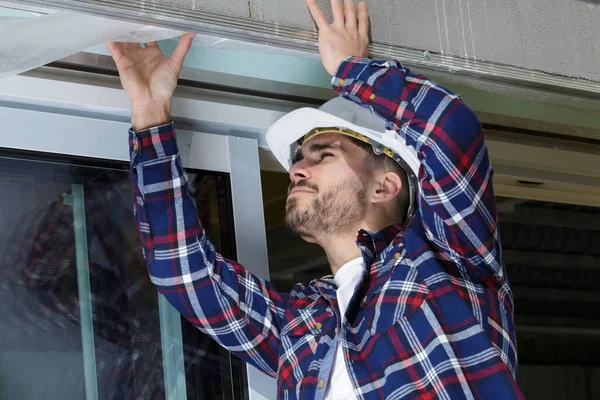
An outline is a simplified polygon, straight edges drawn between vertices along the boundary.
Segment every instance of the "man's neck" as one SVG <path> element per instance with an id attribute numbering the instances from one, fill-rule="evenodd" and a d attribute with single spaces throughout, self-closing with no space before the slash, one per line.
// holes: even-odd
<path id="1" fill-rule="evenodd" d="M 372 222 L 367 220 L 358 223 L 352 228 L 343 233 L 337 234 L 323 234 L 311 239 L 323 248 L 327 256 L 332 273 L 334 276 L 341 267 L 348 262 L 354 259 L 363 256 L 356 243 L 358 231 L 361 229 L 374 232 L 385 228 L 391 224 L 381 221 Z"/>
<path id="2" fill-rule="evenodd" d="M 361 253 L 356 243 L 357 230 L 356 232 L 350 232 L 345 234 L 327 235 L 317 239 L 316 241 L 325 251 L 332 273 L 334 276 L 341 267 L 348 262 L 356 258 L 361 257 Z"/>

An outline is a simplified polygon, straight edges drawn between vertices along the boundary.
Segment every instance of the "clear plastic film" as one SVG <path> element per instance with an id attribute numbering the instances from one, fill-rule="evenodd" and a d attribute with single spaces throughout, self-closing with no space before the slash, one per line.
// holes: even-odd
<path id="1" fill-rule="evenodd" d="M 142 25 L 106 19 L 87 15 L 64 12 L 59 12 L 39 17 L 29 18 L 19 21 L 12 19 L 0 25 L 0 37 L 3 38 L 0 44 L 0 79 L 32 69 L 71 55 L 75 53 L 98 44 L 127 34 L 143 27 Z"/>
<path id="2" fill-rule="evenodd" d="M 35 17 L 0 17 L 0 37 L 12 39 L 0 41 L 0 79 L 27 71 L 66 57 L 109 40 L 115 41 L 143 43 L 171 39 L 181 36 L 184 32 L 165 28 L 155 27 L 63 11 Z M 289 55 L 318 58 L 318 53 L 309 53 L 254 43 L 208 35 L 196 34 L 192 45 L 225 50 L 234 50 L 255 51 L 270 54 Z"/>
<path id="3" fill-rule="evenodd" d="M 191 46 L 196 46 L 208 48 L 213 48 L 221 50 L 244 51 L 254 51 L 265 54 L 271 54 L 297 56 L 313 58 L 319 60 L 321 59 L 317 51 L 311 53 L 292 49 L 272 46 L 265 44 L 227 38 L 211 35 L 196 33 Z M 115 39 L 113 41 L 146 43 L 148 42 L 172 39 L 182 35 L 186 32 L 171 29 L 151 26 L 144 26 L 128 34 Z M 269 35 L 264 35 L 266 39 Z"/>
<path id="4" fill-rule="evenodd" d="M 146 43 L 150 42 L 171 39 L 183 35 L 184 32 L 159 27 L 147 26 L 142 26 L 125 35 L 117 37 L 111 40 L 122 42 Z"/>

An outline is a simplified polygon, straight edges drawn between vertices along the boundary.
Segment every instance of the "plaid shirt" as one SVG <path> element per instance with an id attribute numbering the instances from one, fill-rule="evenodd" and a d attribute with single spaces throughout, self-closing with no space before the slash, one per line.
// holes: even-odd
<path id="1" fill-rule="evenodd" d="M 186 318 L 225 347 L 269 375 L 278 378 L 278 399 L 322 399 L 327 385 L 337 341 L 342 341 L 346 366 L 359 399 L 458 399 L 523 398 L 514 380 L 517 364 L 512 295 L 504 272 L 491 178 L 492 170 L 478 119 L 459 97 L 423 77 L 413 75 L 396 62 L 351 58 L 342 62 L 332 82 L 336 91 L 386 119 L 388 127 L 416 148 L 422 162 L 418 211 L 405 227 L 391 226 L 379 232 L 360 231 L 356 240 L 367 267 L 348 307 L 346 324 L 340 325 L 334 281 L 326 278 L 295 286 L 290 293 L 280 293 L 268 282 L 248 272 L 242 266 L 217 254 L 197 218 L 171 124 L 130 134 L 132 173 L 136 214 L 152 282 Z"/>

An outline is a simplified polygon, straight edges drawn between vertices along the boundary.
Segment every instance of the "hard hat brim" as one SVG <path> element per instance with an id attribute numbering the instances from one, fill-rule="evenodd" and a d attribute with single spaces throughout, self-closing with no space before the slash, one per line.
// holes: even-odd
<path id="1" fill-rule="evenodd" d="M 296 148 L 296 143 L 309 132 L 316 128 L 333 127 L 352 130 L 364 135 L 383 146 L 387 147 L 403 159 L 415 175 L 418 175 L 420 164 L 415 150 L 408 146 L 394 131 L 391 136 L 381 132 L 376 132 L 320 110 L 311 108 L 301 108 L 287 114 L 274 123 L 269 129 L 266 136 L 267 144 L 281 165 L 287 170 L 292 166 L 293 158 L 292 149 Z"/>

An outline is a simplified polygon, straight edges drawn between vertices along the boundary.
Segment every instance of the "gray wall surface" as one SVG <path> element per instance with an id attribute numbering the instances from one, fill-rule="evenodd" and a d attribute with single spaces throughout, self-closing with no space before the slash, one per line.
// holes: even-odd
<path id="1" fill-rule="evenodd" d="M 600 0 L 365 0 L 370 8 L 373 40 L 379 43 L 403 46 L 473 59 L 490 61 L 563 75 L 600 81 Z M 281 25 L 310 30 L 315 29 L 303 0 L 155 0 L 154 3 L 273 22 Z M 330 16 L 330 0 L 317 0 Z"/>

